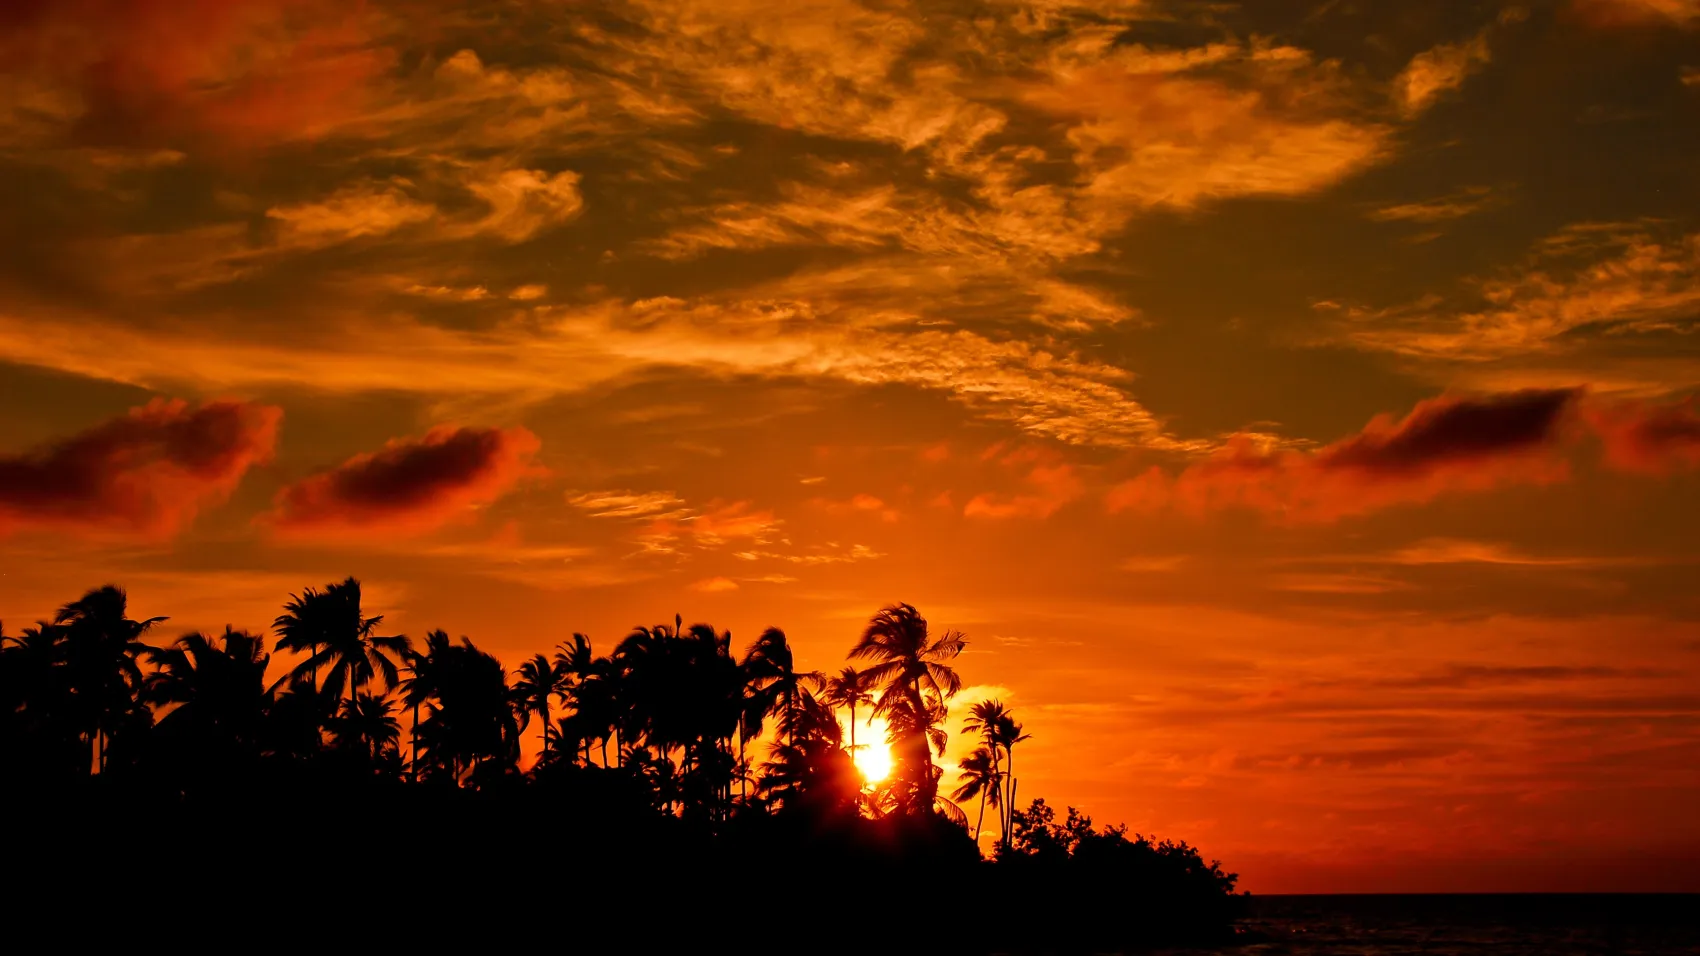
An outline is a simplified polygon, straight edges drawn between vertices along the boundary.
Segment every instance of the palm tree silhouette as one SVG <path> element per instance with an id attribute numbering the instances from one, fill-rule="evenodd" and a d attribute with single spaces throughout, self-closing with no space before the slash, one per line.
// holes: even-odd
<path id="1" fill-rule="evenodd" d="M 263 679 L 271 656 L 265 652 L 263 638 L 227 626 L 223 634 L 212 639 L 199 632 L 188 633 L 168 648 L 149 648 L 144 655 L 152 666 L 139 697 L 146 704 L 170 709 L 158 722 L 159 733 L 184 739 L 189 746 L 211 750 L 217 757 L 227 759 L 250 746 L 258 747 L 271 696 Z"/>
<path id="2" fill-rule="evenodd" d="M 427 633 L 424 653 L 409 648 L 403 655 L 408 674 L 399 684 L 403 705 L 412 709 L 412 722 L 410 730 L 409 778 L 417 782 L 418 771 L 420 711 L 422 706 L 437 694 L 437 674 L 451 644 L 448 634 L 440 629 Z"/>
<path id="3" fill-rule="evenodd" d="M 400 734 L 399 723 L 393 715 L 394 706 L 389 697 L 360 692 L 356 697 L 342 701 L 340 713 L 334 723 L 333 737 L 338 747 L 350 753 L 356 754 L 373 770 L 379 769 L 381 757 L 397 745 Z"/>
<path id="4" fill-rule="evenodd" d="M 974 831 L 974 838 L 977 845 L 983 826 L 984 814 L 988 800 L 995 811 L 1000 809 L 1002 775 L 998 770 L 995 750 L 982 746 L 963 759 L 959 767 L 963 780 L 962 784 L 953 792 L 952 798 L 957 801 L 971 800 L 979 797 L 980 808 Z"/>
<path id="5" fill-rule="evenodd" d="M 72 698 L 71 709 L 77 718 L 77 725 L 97 748 L 93 768 L 106 771 L 109 742 L 118 726 L 149 720 L 149 713 L 136 702 L 144 677 L 137 660 L 150 648 L 139 640 L 146 631 L 168 618 L 156 617 L 138 621 L 127 618 L 127 592 L 110 584 L 86 593 L 81 599 L 63 606 L 55 615 L 54 626 L 64 641 L 64 665 Z"/>
<path id="6" fill-rule="evenodd" d="M 850 714 L 850 736 L 852 753 L 857 749 L 856 738 L 856 706 L 861 705 L 871 705 L 874 701 L 872 696 L 867 690 L 867 681 L 864 675 L 851 666 L 845 666 L 839 674 L 828 679 L 825 685 L 825 701 L 835 707 L 848 707 Z"/>
<path id="7" fill-rule="evenodd" d="M 1000 700 L 992 699 L 978 702 L 971 706 L 969 715 L 963 725 L 963 732 L 980 735 L 982 748 L 990 758 L 993 772 L 999 774 L 999 787 L 992 792 L 994 810 L 1001 805 L 1001 768 L 1002 748 L 998 738 L 998 725 L 1007 718 L 1008 710 Z M 999 817 L 1000 835 L 1006 827 L 1004 817 L 1000 812 Z M 980 812 L 983 818 L 984 798 Z"/>
<path id="8" fill-rule="evenodd" d="M 291 603 L 273 625 L 281 635 L 278 649 L 314 649 L 309 658 L 297 665 L 291 675 L 316 680 L 320 664 L 330 668 L 320 688 L 331 702 L 340 699 L 346 686 L 350 700 L 375 677 L 380 678 L 386 691 L 398 683 L 398 661 L 411 646 L 406 636 L 380 636 L 373 633 L 384 616 L 364 617 L 361 605 L 361 585 L 352 576 L 341 583 L 328 585 L 322 592 L 308 589 Z"/>
<path id="9" fill-rule="evenodd" d="M 881 687 L 874 713 L 887 713 L 894 741 L 901 743 L 900 760 L 920 764 L 910 772 L 914 809 L 931 809 L 937 797 L 937 771 L 932 761 L 930 742 L 943 754 L 942 730 L 936 737 L 932 731 L 945 715 L 945 702 L 961 688 L 960 678 L 946 662 L 958 656 L 967 644 L 960 632 L 948 631 L 938 639 L 930 637 L 927 622 L 911 604 L 888 605 L 876 613 L 848 655 L 850 659 L 877 661 L 863 672 L 870 687 Z"/>
<path id="10" fill-rule="evenodd" d="M 1006 712 L 1000 716 L 994 725 L 992 737 L 996 745 L 1002 746 L 1008 758 L 1006 769 L 1006 779 L 1007 791 L 1004 797 L 1006 814 L 1013 812 L 1015 797 L 1016 779 L 1013 773 L 1013 745 L 1030 739 L 1031 735 L 1023 733 L 1023 727 Z M 1004 822 L 1004 831 L 1003 840 L 1005 848 L 1009 847 L 1013 820 L 1006 815 Z"/>
<path id="11" fill-rule="evenodd" d="M 524 662 L 515 673 L 517 678 L 512 689 L 522 716 L 521 732 L 528 725 L 532 714 L 540 716 L 543 726 L 541 751 L 538 759 L 540 763 L 549 759 L 552 723 L 550 701 L 552 697 L 566 700 L 572 674 L 564 667 L 552 662 L 540 652 L 531 660 Z"/>
<path id="12" fill-rule="evenodd" d="M 762 713 L 779 717 L 780 731 L 794 745 L 799 722 L 802 718 L 802 698 L 825 685 L 825 676 L 819 671 L 799 672 L 795 670 L 794 655 L 783 631 L 769 626 L 749 647 L 742 662 L 751 694 L 759 703 Z"/>
<path id="13" fill-rule="evenodd" d="M 518 757 L 519 726 L 512 693 L 506 682 L 506 672 L 498 659 L 479 649 L 464 636 L 459 643 L 432 648 L 429 675 L 433 701 L 427 704 L 428 715 L 418 728 L 423 764 L 427 770 L 445 772 L 457 783 L 470 773 L 474 782 L 508 774 Z"/>

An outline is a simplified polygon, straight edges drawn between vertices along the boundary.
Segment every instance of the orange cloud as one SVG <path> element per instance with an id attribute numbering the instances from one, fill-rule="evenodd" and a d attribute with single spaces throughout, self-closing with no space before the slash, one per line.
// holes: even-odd
<path id="1" fill-rule="evenodd" d="M 1401 109 L 1408 115 L 1415 115 L 1424 111 L 1445 94 L 1461 87 L 1468 76 L 1489 62 L 1491 58 L 1486 32 L 1462 43 L 1440 45 L 1417 55 L 1395 80 L 1394 87 Z"/>
<path id="2" fill-rule="evenodd" d="M 438 427 L 419 440 L 391 440 L 382 451 L 359 455 L 328 471 L 307 478 L 280 491 L 269 521 L 286 534 L 332 534 L 381 530 L 392 533 L 418 533 L 438 528 L 474 507 L 494 502 L 531 469 L 530 460 L 540 447 L 539 439 L 525 428 L 493 429 Z"/>
<path id="3" fill-rule="evenodd" d="M 895 509 L 888 507 L 885 501 L 875 496 L 859 492 L 846 501 L 837 501 L 821 498 L 814 499 L 813 503 L 832 514 L 863 513 L 876 513 L 884 522 L 895 522 L 900 518 L 899 514 Z"/>
<path id="4" fill-rule="evenodd" d="M 691 589 L 696 592 L 708 594 L 729 592 L 739 590 L 739 584 L 731 579 L 722 576 L 700 580 L 690 585 Z"/>
<path id="5" fill-rule="evenodd" d="M 1405 503 L 1422 503 L 1444 494 L 1486 490 L 1510 483 L 1549 483 L 1568 477 L 1568 463 L 1562 455 L 1567 429 L 1583 394 L 1578 389 L 1532 390 L 1475 398 L 1445 396 L 1421 402 L 1403 420 L 1379 415 L 1358 434 L 1311 452 L 1277 449 L 1241 435 L 1210 457 L 1172 478 L 1156 468 L 1111 490 L 1106 503 L 1111 512 L 1172 507 L 1192 514 L 1238 506 L 1273 513 L 1293 521 L 1326 521 Z"/>
<path id="6" fill-rule="evenodd" d="M 216 402 L 194 407 L 185 402 L 159 399 L 66 440 L 18 456 L 0 457 L 0 533 L 23 527 L 42 527 L 167 537 L 185 527 L 202 507 L 225 500 L 251 466 L 271 459 L 282 414 L 277 407 L 235 402 Z"/>
<path id="7" fill-rule="evenodd" d="M 1579 332 L 1656 332 L 1685 328 L 1700 300 L 1700 233 L 1677 235 L 1656 231 L 1654 223 L 1587 223 L 1571 226 L 1543 240 L 1520 270 L 1475 282 L 1481 307 L 1441 310 L 1431 298 L 1408 307 L 1377 311 L 1343 310 L 1350 324 L 1345 335 L 1360 346 L 1425 357 L 1474 360 L 1507 358 L 1574 347 Z"/>
<path id="8" fill-rule="evenodd" d="M 1047 518 L 1083 493 L 1084 487 L 1073 466 L 1058 461 L 1055 453 L 1033 446 L 1022 446 L 1007 450 L 1006 443 L 998 442 L 986 449 L 981 456 L 982 461 L 996 460 L 1002 467 L 1014 469 L 1032 465 L 1023 476 L 1023 481 L 1031 488 L 1029 492 L 1006 495 L 989 492 L 978 494 L 963 507 L 964 517 L 992 519 L 1025 518 Z"/>
<path id="9" fill-rule="evenodd" d="M 734 539 L 746 539 L 758 544 L 766 542 L 772 538 L 780 523 L 770 511 L 752 511 L 746 501 L 727 502 L 711 501 L 701 513 L 684 509 L 658 517 L 648 523 L 637 539 L 647 552 L 672 553 L 678 551 L 677 543 L 682 538 L 689 537 L 700 547 L 718 547 Z"/>
<path id="10" fill-rule="evenodd" d="M 1209 199 L 1248 195 L 1303 195 L 1324 188 L 1382 159 L 1388 130 L 1328 114 L 1330 76 L 1304 51 L 1289 47 L 1244 49 L 1221 45 L 1176 53 L 1129 47 L 1094 63 L 1058 65 L 1053 83 L 1031 89 L 1025 98 L 1035 106 L 1078 120 L 1067 136 L 1088 179 L 1084 192 L 1094 200 L 1122 206 L 1191 208 Z M 1241 88 L 1189 71 L 1224 64 L 1241 66 L 1250 76 L 1252 88 Z"/>
<path id="11" fill-rule="evenodd" d="M 1665 474 L 1675 470 L 1700 467 L 1700 399 L 1692 397 L 1680 402 L 1660 404 L 1636 401 L 1593 404 L 1585 411 L 1588 422 L 1602 439 L 1607 464 L 1620 470 L 1650 474 Z"/>

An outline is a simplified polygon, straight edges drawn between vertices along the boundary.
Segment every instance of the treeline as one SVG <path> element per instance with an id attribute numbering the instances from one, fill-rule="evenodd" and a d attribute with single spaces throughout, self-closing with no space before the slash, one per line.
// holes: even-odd
<path id="1" fill-rule="evenodd" d="M 705 624 L 640 626 L 602 655 L 582 633 L 509 671 L 471 641 L 434 630 L 420 641 L 380 633 L 384 619 L 363 609 L 359 583 L 353 579 L 291 595 L 268 638 L 235 629 L 150 644 L 166 618 L 132 619 L 121 588 L 100 587 L 13 636 L 0 629 L 0 762 L 14 858 L 53 872 L 77 862 L 133 868 L 137 861 L 112 834 L 140 817 L 169 828 L 171 853 L 142 856 L 156 872 L 203 886 L 213 873 L 280 890 L 325 859 L 357 867 L 392 857 L 400 834 L 454 901 L 499 905 L 514 876 L 544 895 L 567 888 L 613 913 L 738 905 L 736 886 L 753 877 L 791 893 L 824 879 L 847 900 L 881 891 L 902 873 L 929 880 L 989 880 L 1025 901 L 1022 911 L 936 942 L 934 949 L 1172 941 L 1219 937 L 1232 931 L 1235 879 L 1189 846 L 1097 828 L 1071 807 L 1060 824 L 1042 799 L 1017 810 L 1013 754 L 1030 736 L 998 700 L 973 703 L 965 727 L 977 744 L 947 787 L 945 718 L 962 682 L 953 665 L 967 643 L 957 631 L 934 635 L 914 606 L 894 604 L 874 614 L 837 674 L 800 670 L 784 632 L 770 627 L 739 653 L 730 634 Z M 864 780 L 854 754 L 873 741 L 846 741 L 840 711 L 853 731 L 882 718 L 892 770 L 879 780 Z M 521 772 L 520 739 L 533 732 L 542 745 L 538 760 Z M 652 888 L 653 901 L 608 892 L 632 879 Z M 989 862 L 979 849 L 989 810 L 998 836 Z M 772 920 L 807 927 L 813 909 L 792 907 Z M 407 882 L 399 872 L 363 891 L 382 896 Z M 271 653 L 289 652 L 295 666 L 272 680 Z M 1042 915 L 1061 906 L 1082 916 L 1062 926 Z"/>

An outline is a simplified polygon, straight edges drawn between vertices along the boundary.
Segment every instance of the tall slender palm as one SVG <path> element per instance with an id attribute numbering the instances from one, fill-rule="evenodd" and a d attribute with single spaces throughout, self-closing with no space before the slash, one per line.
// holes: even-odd
<path id="1" fill-rule="evenodd" d="M 1004 797 L 1005 812 L 1003 841 L 1007 850 L 1009 846 L 1013 821 L 1012 816 L 1014 807 L 1016 779 L 1013 773 L 1013 745 L 1029 740 L 1032 736 L 1024 733 L 1022 725 L 1014 720 L 1010 714 L 1005 713 L 997 721 L 992 735 L 997 745 L 1002 746 L 1008 758 L 1006 766 L 1006 783 L 1007 791 Z"/>
<path id="2" fill-rule="evenodd" d="M 954 800 L 961 801 L 979 798 L 980 806 L 973 839 L 978 843 L 982 830 L 986 806 L 989 800 L 995 812 L 1001 807 L 1002 797 L 1001 791 L 1002 775 L 998 769 L 995 749 L 983 745 L 961 761 L 959 768 L 963 783 L 951 794 Z"/>
<path id="3" fill-rule="evenodd" d="M 412 708 L 412 719 L 410 734 L 409 777 L 416 782 L 418 774 L 420 710 L 423 705 L 437 695 L 443 663 L 452 645 L 448 633 L 439 629 L 427 633 L 424 653 L 410 649 L 403 655 L 408 674 L 399 684 L 403 705 Z"/>
<path id="4" fill-rule="evenodd" d="M 942 757 L 944 743 L 930 732 L 944 714 L 945 702 L 961 688 L 960 678 L 946 662 L 958 656 L 967 644 L 960 633 L 951 630 L 935 640 L 929 633 L 927 622 L 911 604 L 890 605 L 877 612 L 848 656 L 853 660 L 865 659 L 877 662 L 864 671 L 870 687 L 882 688 L 875 705 L 875 713 L 887 713 L 898 720 L 887 719 L 895 734 L 901 733 L 904 746 L 900 757 L 920 763 L 914 774 L 915 808 L 932 808 L 937 796 L 937 773 L 928 743 L 933 743 Z"/>
<path id="5" fill-rule="evenodd" d="M 963 726 L 964 733 L 978 735 L 981 741 L 981 749 L 986 751 L 991 760 L 993 772 L 1001 774 L 1002 747 L 998 739 L 998 726 L 1007 718 L 1008 709 L 1000 700 L 988 699 L 973 704 Z M 1004 826 L 1004 816 L 1000 813 L 998 817 L 1000 832 Z M 1001 797 L 1001 782 L 996 794 Z M 994 802 L 994 809 L 1001 804 Z"/>
<path id="6" fill-rule="evenodd" d="M 273 625 L 281 635 L 278 648 L 296 650 L 318 648 L 294 669 L 293 676 L 315 679 L 321 664 L 329 669 L 320 688 L 331 702 L 340 699 L 345 687 L 351 699 L 374 678 L 381 679 L 386 690 L 398 684 L 398 662 L 411 646 L 406 636 L 381 636 L 374 633 L 384 616 L 365 617 L 361 605 L 361 585 L 352 576 L 341 583 L 328 585 L 322 592 L 309 589 L 289 605 Z"/>
<path id="7" fill-rule="evenodd" d="M 521 732 L 529 724 L 531 715 L 535 714 L 540 717 L 543 725 L 541 749 L 538 762 L 545 762 L 550 756 L 550 742 L 552 726 L 550 698 L 566 699 L 572 675 L 568 670 L 539 653 L 518 668 L 512 689 L 522 716 Z"/>
<path id="8" fill-rule="evenodd" d="M 64 664 L 79 730 L 86 733 L 97 750 L 92 769 L 105 772 L 112 733 L 120 726 L 147 719 L 148 712 L 136 700 L 144 678 L 137 659 L 149 649 L 139 638 L 166 617 L 138 621 L 127 618 L 127 592 L 115 586 L 109 585 L 86 593 L 81 599 L 63 606 L 57 613 L 53 623 L 64 640 Z"/>
<path id="9" fill-rule="evenodd" d="M 850 714 L 850 749 L 853 754 L 856 750 L 856 709 L 858 705 L 872 705 L 875 701 L 867 689 L 867 681 L 864 675 L 853 667 L 845 666 L 838 675 L 828 678 L 825 685 L 825 701 L 835 707 L 847 707 Z"/>

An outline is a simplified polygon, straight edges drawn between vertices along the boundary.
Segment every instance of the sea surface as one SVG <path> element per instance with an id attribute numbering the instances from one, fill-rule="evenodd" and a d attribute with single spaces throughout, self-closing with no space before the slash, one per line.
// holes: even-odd
<path id="1" fill-rule="evenodd" d="M 1190 952 L 1245 956 L 1369 956 L 1496 954 L 1503 956 L 1700 956 L 1700 895 L 1529 895 L 1432 895 L 1284 896 L 1254 897 L 1244 926 L 1258 941 L 1235 947 Z"/>

